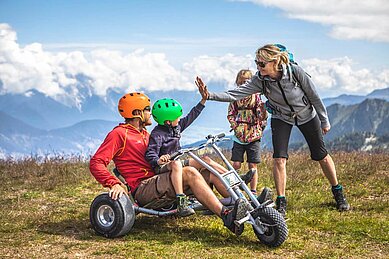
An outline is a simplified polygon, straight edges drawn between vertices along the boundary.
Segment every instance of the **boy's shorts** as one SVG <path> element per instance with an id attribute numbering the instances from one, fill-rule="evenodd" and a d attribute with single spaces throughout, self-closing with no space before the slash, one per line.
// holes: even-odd
<path id="1" fill-rule="evenodd" d="M 247 155 L 247 162 L 250 163 L 259 163 L 261 162 L 260 153 L 260 140 L 259 140 L 246 144 L 240 144 L 234 141 L 233 144 L 231 160 L 235 162 L 244 162 L 244 153 L 248 154 Z"/>
<path id="2" fill-rule="evenodd" d="M 164 207 L 168 205 L 173 203 L 176 199 L 176 194 L 173 186 L 171 180 L 170 173 L 166 173 L 158 174 L 154 176 L 144 180 L 139 184 L 136 190 L 134 198 L 140 206 L 154 209 Z M 205 170 L 201 172 L 201 173 L 209 186 L 210 181 L 210 177 L 209 173 Z M 185 188 L 184 193 L 188 195 L 192 194 L 190 188 Z"/>

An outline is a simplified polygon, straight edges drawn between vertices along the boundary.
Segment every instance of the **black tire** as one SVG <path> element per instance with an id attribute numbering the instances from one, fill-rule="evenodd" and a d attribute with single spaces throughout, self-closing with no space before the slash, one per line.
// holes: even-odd
<path id="1" fill-rule="evenodd" d="M 287 238 L 288 234 L 288 229 L 284 218 L 278 211 L 273 208 L 267 207 L 254 212 L 252 216 L 255 220 L 259 219 L 261 223 L 262 222 L 265 229 L 265 233 L 263 234 L 258 233 L 254 227 L 255 234 L 260 241 L 264 244 L 271 247 L 277 247 L 281 245 Z"/>
<path id="2" fill-rule="evenodd" d="M 127 195 L 122 195 L 118 200 L 114 200 L 109 197 L 108 193 L 102 193 L 95 198 L 92 203 L 90 207 L 90 221 L 93 228 L 98 235 L 104 236 L 108 238 L 112 238 L 122 236 L 127 234 L 131 229 L 134 224 L 135 220 L 135 211 L 133 207 L 133 204 Z"/>

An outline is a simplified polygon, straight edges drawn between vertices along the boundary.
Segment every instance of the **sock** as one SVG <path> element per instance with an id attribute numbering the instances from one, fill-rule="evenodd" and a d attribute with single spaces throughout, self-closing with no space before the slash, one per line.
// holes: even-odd
<path id="1" fill-rule="evenodd" d="M 185 197 L 187 195 L 183 194 L 176 194 L 176 198 L 181 197 Z"/>
<path id="2" fill-rule="evenodd" d="M 249 190 L 254 194 L 258 193 L 257 192 L 257 191 L 253 189 Z"/>
<path id="3" fill-rule="evenodd" d="M 285 196 L 281 195 L 282 196 L 277 196 L 277 199 L 287 198 Z"/>
<path id="4" fill-rule="evenodd" d="M 339 184 L 335 186 L 332 186 L 333 191 L 334 190 L 338 190 L 343 189 L 342 185 Z"/>
<path id="5" fill-rule="evenodd" d="M 228 214 L 229 210 L 230 211 L 227 207 L 223 205 L 222 207 L 221 214 L 222 216 Z"/>

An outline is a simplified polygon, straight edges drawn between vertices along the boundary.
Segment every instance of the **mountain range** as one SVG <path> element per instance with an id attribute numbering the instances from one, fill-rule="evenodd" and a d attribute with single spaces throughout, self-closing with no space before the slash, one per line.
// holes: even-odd
<path id="1" fill-rule="evenodd" d="M 30 90 L 22 94 L 0 94 L 0 157 L 55 153 L 68 154 L 90 154 L 94 152 L 109 131 L 122 120 L 117 111 L 117 100 L 124 94 L 111 90 L 103 97 L 91 94 L 91 91 L 84 87 L 73 103 L 54 99 L 36 90 Z M 364 141 L 354 140 L 359 143 L 370 141 L 370 148 L 360 145 L 354 149 L 377 150 L 388 150 L 388 142 L 385 137 L 389 134 L 389 88 L 376 90 L 366 96 L 350 95 L 343 95 L 333 98 L 323 99 L 328 111 L 332 128 L 325 138 L 326 142 L 336 149 L 343 146 L 330 143 L 337 143 L 355 138 L 364 139 Z M 207 102 L 206 108 L 195 122 L 183 134 L 182 144 L 187 145 L 202 139 L 209 134 L 224 132 L 228 133 L 229 127 L 226 117 L 227 103 Z M 174 98 L 180 101 L 186 114 L 200 99 L 200 95 L 192 91 L 156 91 L 147 94 L 153 101 L 162 98 Z M 298 130 L 293 130 L 290 142 L 291 148 L 299 149 L 304 147 L 304 141 Z M 263 148 L 271 149 L 271 133 L 267 128 L 262 142 Z M 213 84 L 212 89 L 217 91 L 224 90 L 224 86 Z M 374 140 L 380 139 L 379 143 L 375 143 Z"/>

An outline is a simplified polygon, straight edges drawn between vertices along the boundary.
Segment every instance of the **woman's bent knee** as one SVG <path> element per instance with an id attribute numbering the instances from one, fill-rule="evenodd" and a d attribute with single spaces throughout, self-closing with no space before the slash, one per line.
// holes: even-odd
<path id="1" fill-rule="evenodd" d="M 274 163 L 277 165 L 285 165 L 287 161 L 287 159 L 285 158 L 274 158 Z"/>
<path id="2" fill-rule="evenodd" d="M 319 160 L 316 161 L 320 161 L 318 162 L 326 164 L 330 161 L 331 158 L 329 154 L 328 153 L 325 157 Z"/>

